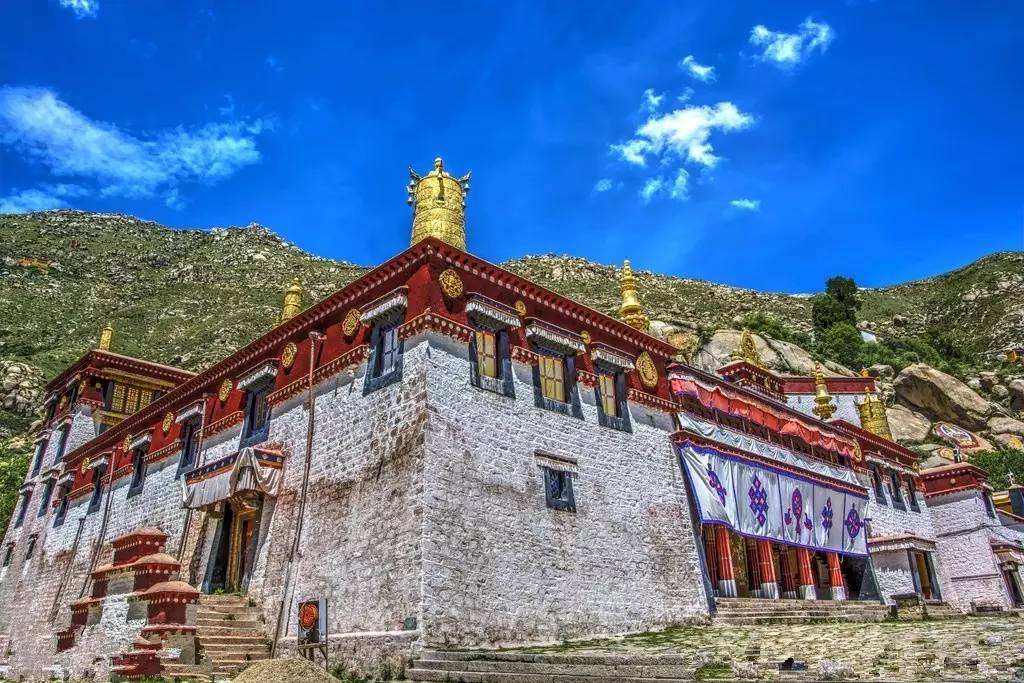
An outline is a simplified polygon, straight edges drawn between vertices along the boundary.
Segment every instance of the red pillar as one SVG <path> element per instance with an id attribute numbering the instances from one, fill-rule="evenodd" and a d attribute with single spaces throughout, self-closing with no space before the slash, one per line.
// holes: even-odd
<path id="1" fill-rule="evenodd" d="M 767 540 L 759 540 L 756 542 L 757 548 L 758 570 L 760 578 L 761 596 L 765 598 L 773 598 L 777 599 L 779 596 L 778 585 L 771 542 Z"/>
<path id="2" fill-rule="evenodd" d="M 837 553 L 830 552 L 826 555 L 828 564 L 831 590 L 833 600 L 847 600 L 845 584 L 841 570 L 840 559 Z"/>
<path id="3" fill-rule="evenodd" d="M 814 583 L 814 577 L 811 566 L 811 552 L 805 548 L 797 548 L 796 553 L 799 583 L 798 594 L 801 599 L 810 600 L 816 600 L 816 589 Z"/>
<path id="4" fill-rule="evenodd" d="M 794 570 L 794 562 L 791 556 L 793 551 L 788 546 L 782 546 L 780 550 L 780 567 L 781 575 L 780 579 L 781 589 L 781 597 L 794 600 L 797 596 L 796 583 L 796 578 Z"/>
<path id="5" fill-rule="evenodd" d="M 716 556 L 718 564 L 718 581 L 719 595 L 723 597 L 737 597 L 737 591 L 728 529 L 720 525 L 714 525 Z"/>

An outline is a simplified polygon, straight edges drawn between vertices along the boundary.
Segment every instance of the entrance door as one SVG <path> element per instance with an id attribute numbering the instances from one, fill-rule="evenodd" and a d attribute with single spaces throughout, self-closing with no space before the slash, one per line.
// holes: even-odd
<path id="1" fill-rule="evenodd" d="M 931 574 L 927 560 L 923 552 L 916 551 L 912 551 L 911 556 L 915 564 L 916 572 L 920 587 L 921 596 L 926 600 L 934 599 L 934 589 L 931 580 Z"/>
<path id="2" fill-rule="evenodd" d="M 1017 582 L 1017 569 L 1015 565 L 1011 564 L 1004 564 L 1001 568 L 1004 580 L 1008 590 L 1012 603 L 1014 607 L 1020 607 L 1024 603 L 1019 586 Z"/>
<path id="3" fill-rule="evenodd" d="M 204 586 L 205 592 L 242 592 L 245 588 L 251 571 L 255 553 L 253 543 L 258 529 L 259 515 L 262 505 L 262 497 L 246 498 L 236 496 L 225 502 L 211 554 Z"/>

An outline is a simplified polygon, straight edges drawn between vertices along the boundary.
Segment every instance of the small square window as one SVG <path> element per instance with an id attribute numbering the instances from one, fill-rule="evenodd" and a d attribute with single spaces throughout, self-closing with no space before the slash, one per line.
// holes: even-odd
<path id="1" fill-rule="evenodd" d="M 572 483 L 572 476 L 568 471 L 544 467 L 546 504 L 550 508 L 570 512 L 576 512 Z"/>

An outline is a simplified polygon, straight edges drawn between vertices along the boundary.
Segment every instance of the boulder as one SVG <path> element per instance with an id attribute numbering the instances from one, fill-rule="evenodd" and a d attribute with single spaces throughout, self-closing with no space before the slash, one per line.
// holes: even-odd
<path id="1" fill-rule="evenodd" d="M 891 365 L 883 364 L 875 364 L 868 367 L 867 369 L 870 376 L 877 379 L 889 380 L 894 378 L 896 374 L 894 369 Z"/>
<path id="2" fill-rule="evenodd" d="M 915 444 L 923 442 L 927 437 L 931 429 L 931 422 L 925 417 L 902 405 L 898 404 L 886 409 L 886 416 L 894 439 L 898 442 L 905 444 Z"/>
<path id="3" fill-rule="evenodd" d="M 966 384 L 974 391 L 979 392 L 983 390 L 982 381 L 977 377 L 972 377 L 967 380 Z"/>
<path id="4" fill-rule="evenodd" d="M 1024 436 L 1024 422 L 1011 417 L 998 415 L 991 418 L 988 422 L 988 429 L 994 434 L 1015 434 Z"/>
<path id="5" fill-rule="evenodd" d="M 767 368 L 780 373 L 802 376 L 812 376 L 816 361 L 810 354 L 798 345 L 774 339 L 757 334 L 752 334 L 756 350 Z M 693 365 L 708 372 L 713 372 L 732 361 L 732 355 L 738 347 L 742 331 L 729 329 L 715 331 L 709 341 L 694 354 Z M 833 375 L 844 376 L 856 376 L 853 371 L 841 365 L 826 361 L 823 367 Z"/>
<path id="6" fill-rule="evenodd" d="M 1006 385 L 1008 389 L 1010 398 L 1010 406 L 1012 410 L 1024 412 L 1024 378 L 1017 378 L 1009 381 Z"/>
<path id="7" fill-rule="evenodd" d="M 1024 451 L 1024 437 L 1017 434 L 1009 433 L 1003 433 L 1001 434 L 993 434 L 992 439 L 997 443 L 1000 448 Z"/>
<path id="8" fill-rule="evenodd" d="M 33 415 L 37 410 L 42 397 L 44 383 L 41 372 L 35 367 L 16 361 L 0 361 L 0 407 L 5 410 L 25 417 Z"/>
<path id="9" fill-rule="evenodd" d="M 1001 384 L 995 384 L 990 390 L 991 395 L 996 399 L 1001 401 L 1009 397 L 1009 391 L 1007 387 Z"/>
<path id="10" fill-rule="evenodd" d="M 986 428 L 988 418 L 996 411 L 996 406 L 983 398 L 960 380 L 925 364 L 919 363 L 905 368 L 897 377 L 894 383 L 897 401 L 933 420 L 941 420 L 951 422 L 972 431 Z"/>
<path id="11" fill-rule="evenodd" d="M 997 372 L 987 371 L 979 372 L 979 379 L 983 388 L 988 391 L 991 391 L 992 387 L 999 383 L 999 378 Z"/>

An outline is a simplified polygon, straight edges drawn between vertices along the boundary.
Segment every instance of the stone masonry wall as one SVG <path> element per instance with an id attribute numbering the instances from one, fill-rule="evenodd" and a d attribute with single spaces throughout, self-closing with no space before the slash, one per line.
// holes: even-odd
<path id="1" fill-rule="evenodd" d="M 983 501 L 975 490 L 933 497 L 929 500 L 938 540 L 938 552 L 950 578 L 952 589 L 945 594 L 947 601 L 964 611 L 970 610 L 973 606 L 995 606 L 1007 609 L 1011 606 L 1009 597 L 994 554 L 991 548 L 992 527 L 998 526 L 998 522 L 987 515 Z"/>
<path id="2" fill-rule="evenodd" d="M 582 420 L 535 407 L 531 366 L 515 363 L 515 399 L 472 387 L 466 346 L 432 335 L 427 375 L 429 422 L 424 480 L 423 558 L 423 632 L 427 646 L 460 646 L 542 642 L 656 628 L 707 617 L 708 610 L 684 481 L 668 435 L 672 428 L 669 416 L 631 404 L 633 434 L 599 426 L 592 388 L 580 385 L 584 416 Z M 544 480 L 538 450 L 576 460 L 572 480 L 577 512 L 557 511 L 546 507 Z"/>

